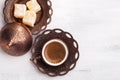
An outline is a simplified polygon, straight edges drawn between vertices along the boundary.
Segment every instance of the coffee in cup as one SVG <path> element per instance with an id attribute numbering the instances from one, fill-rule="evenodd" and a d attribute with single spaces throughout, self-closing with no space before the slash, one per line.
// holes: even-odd
<path id="1" fill-rule="evenodd" d="M 68 50 L 67 46 L 62 40 L 58 39 L 53 39 L 49 41 L 43 46 L 42 52 L 42 56 L 45 62 L 50 65 L 52 66 L 56 66 L 60 65 L 65 62 L 68 56 Z"/>

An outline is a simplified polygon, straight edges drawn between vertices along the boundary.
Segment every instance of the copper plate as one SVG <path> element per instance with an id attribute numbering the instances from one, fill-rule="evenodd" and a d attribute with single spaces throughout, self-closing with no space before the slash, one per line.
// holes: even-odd
<path id="1" fill-rule="evenodd" d="M 39 71 L 43 73 L 53 77 L 54 76 L 59 76 L 57 75 L 61 76 L 64 75 L 74 68 L 79 57 L 78 44 L 71 34 L 60 29 L 56 29 L 52 30 L 47 30 L 43 32 L 43 33 L 36 37 L 35 41 L 34 42 L 33 46 L 31 50 L 32 54 L 31 60 L 35 66 L 36 66 Z M 69 55 L 67 59 L 62 65 L 58 66 L 54 66 L 54 67 L 49 65 L 44 62 L 41 56 L 42 49 L 44 44 L 48 41 L 52 39 L 59 39 L 65 42 L 69 50 Z"/>
<path id="2" fill-rule="evenodd" d="M 36 22 L 34 28 L 31 28 L 28 26 L 32 33 L 34 35 L 38 34 L 40 31 L 45 30 L 47 26 L 51 21 L 51 17 L 53 12 L 52 7 L 51 9 L 52 4 L 50 0 L 37 0 L 41 7 L 41 12 L 40 10 L 37 14 L 37 17 Z M 3 11 L 4 15 L 4 19 L 6 23 L 19 22 L 21 23 L 22 20 L 20 19 L 16 19 L 13 14 L 14 12 L 14 4 L 17 3 L 24 4 L 28 1 L 30 0 L 6 0 L 5 3 Z"/>

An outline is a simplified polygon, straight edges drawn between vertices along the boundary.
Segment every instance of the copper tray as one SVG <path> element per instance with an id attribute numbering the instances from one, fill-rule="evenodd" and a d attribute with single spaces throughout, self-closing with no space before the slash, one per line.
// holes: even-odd
<path id="1" fill-rule="evenodd" d="M 41 11 L 37 13 L 37 18 L 34 28 L 30 28 L 29 26 L 29 28 L 31 31 L 33 35 L 35 35 L 39 33 L 41 31 L 46 29 L 47 25 L 51 22 L 51 18 L 53 11 L 51 5 L 52 7 L 52 4 L 50 0 L 37 0 L 41 7 Z M 13 14 L 14 10 L 14 4 L 17 3 L 24 3 L 24 4 L 29 0 L 6 0 L 5 3 L 3 11 L 4 15 L 4 19 L 6 23 L 19 22 L 21 23 L 22 20 L 18 19 L 15 18 Z"/>
<path id="2" fill-rule="evenodd" d="M 35 66 L 36 66 L 39 71 L 43 73 L 53 77 L 54 76 L 59 76 L 57 75 L 61 76 L 66 74 L 75 67 L 77 61 L 79 57 L 78 44 L 71 34 L 60 29 L 55 29 L 53 30 L 47 30 L 43 32 L 43 33 L 36 37 L 32 48 L 31 50 L 32 54 L 31 60 Z M 60 39 L 65 42 L 68 47 L 69 51 L 69 55 L 67 59 L 62 65 L 58 66 L 53 66 L 55 67 L 46 64 L 43 60 L 41 56 L 42 49 L 44 44 L 48 41 L 52 39 L 57 39 L 55 38 Z"/>

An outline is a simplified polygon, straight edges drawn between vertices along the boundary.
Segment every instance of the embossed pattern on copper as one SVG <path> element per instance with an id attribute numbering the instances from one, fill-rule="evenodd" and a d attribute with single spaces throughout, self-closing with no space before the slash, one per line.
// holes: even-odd
<path id="1" fill-rule="evenodd" d="M 66 74 L 75 67 L 77 61 L 79 57 L 78 44 L 71 34 L 60 29 L 55 29 L 53 30 L 47 30 L 43 32 L 43 33 L 36 37 L 35 42 L 34 40 L 34 44 L 31 50 L 32 54 L 31 60 L 35 66 L 36 66 L 39 71 L 43 73 L 53 77 L 56 76 L 61 76 Z M 48 41 L 52 39 L 57 39 L 55 38 L 60 39 L 65 42 L 68 47 L 69 51 L 69 55 L 67 59 L 62 65 L 58 66 L 51 66 L 46 64 L 43 60 L 41 56 L 42 49 L 44 44 Z"/>
<path id="2" fill-rule="evenodd" d="M 9 23 L 5 25 L 2 29 L 0 33 L 0 45 L 3 50 L 10 55 L 15 56 L 19 56 L 24 54 L 31 48 L 32 44 L 32 35 L 28 28 L 26 26 L 20 23 Z"/>
<path id="3" fill-rule="evenodd" d="M 41 12 L 40 10 L 37 14 L 37 17 L 36 22 L 34 28 L 31 28 L 28 26 L 32 33 L 34 35 L 38 34 L 40 31 L 45 30 L 47 26 L 51 21 L 51 17 L 53 13 L 52 6 L 51 8 L 52 4 L 50 0 L 37 0 L 41 7 Z M 19 22 L 21 23 L 23 21 L 20 19 L 15 18 L 13 12 L 14 14 L 14 4 L 17 3 L 24 3 L 24 4 L 28 1 L 30 0 L 6 0 L 5 3 L 5 5 L 3 11 L 4 15 L 4 19 L 6 23 Z"/>

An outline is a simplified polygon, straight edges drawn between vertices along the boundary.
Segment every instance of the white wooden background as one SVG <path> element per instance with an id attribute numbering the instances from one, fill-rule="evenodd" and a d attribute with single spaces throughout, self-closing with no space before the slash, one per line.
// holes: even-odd
<path id="1" fill-rule="evenodd" d="M 50 77 L 41 73 L 38 72 L 29 60 L 31 56 L 31 55 L 29 51 L 26 55 L 19 57 L 14 57 L 7 55 L 0 49 L 0 80 L 120 80 L 120 0 L 52 0 L 54 13 L 52 17 L 52 21 L 50 25 L 47 27 L 50 29 L 56 28 L 60 28 L 71 33 L 78 42 L 79 43 L 81 56 L 75 68 L 66 75 L 61 77 Z M 0 29 L 4 24 L 3 16 L 2 12 L 4 3 L 4 0 L 0 0 Z"/>

